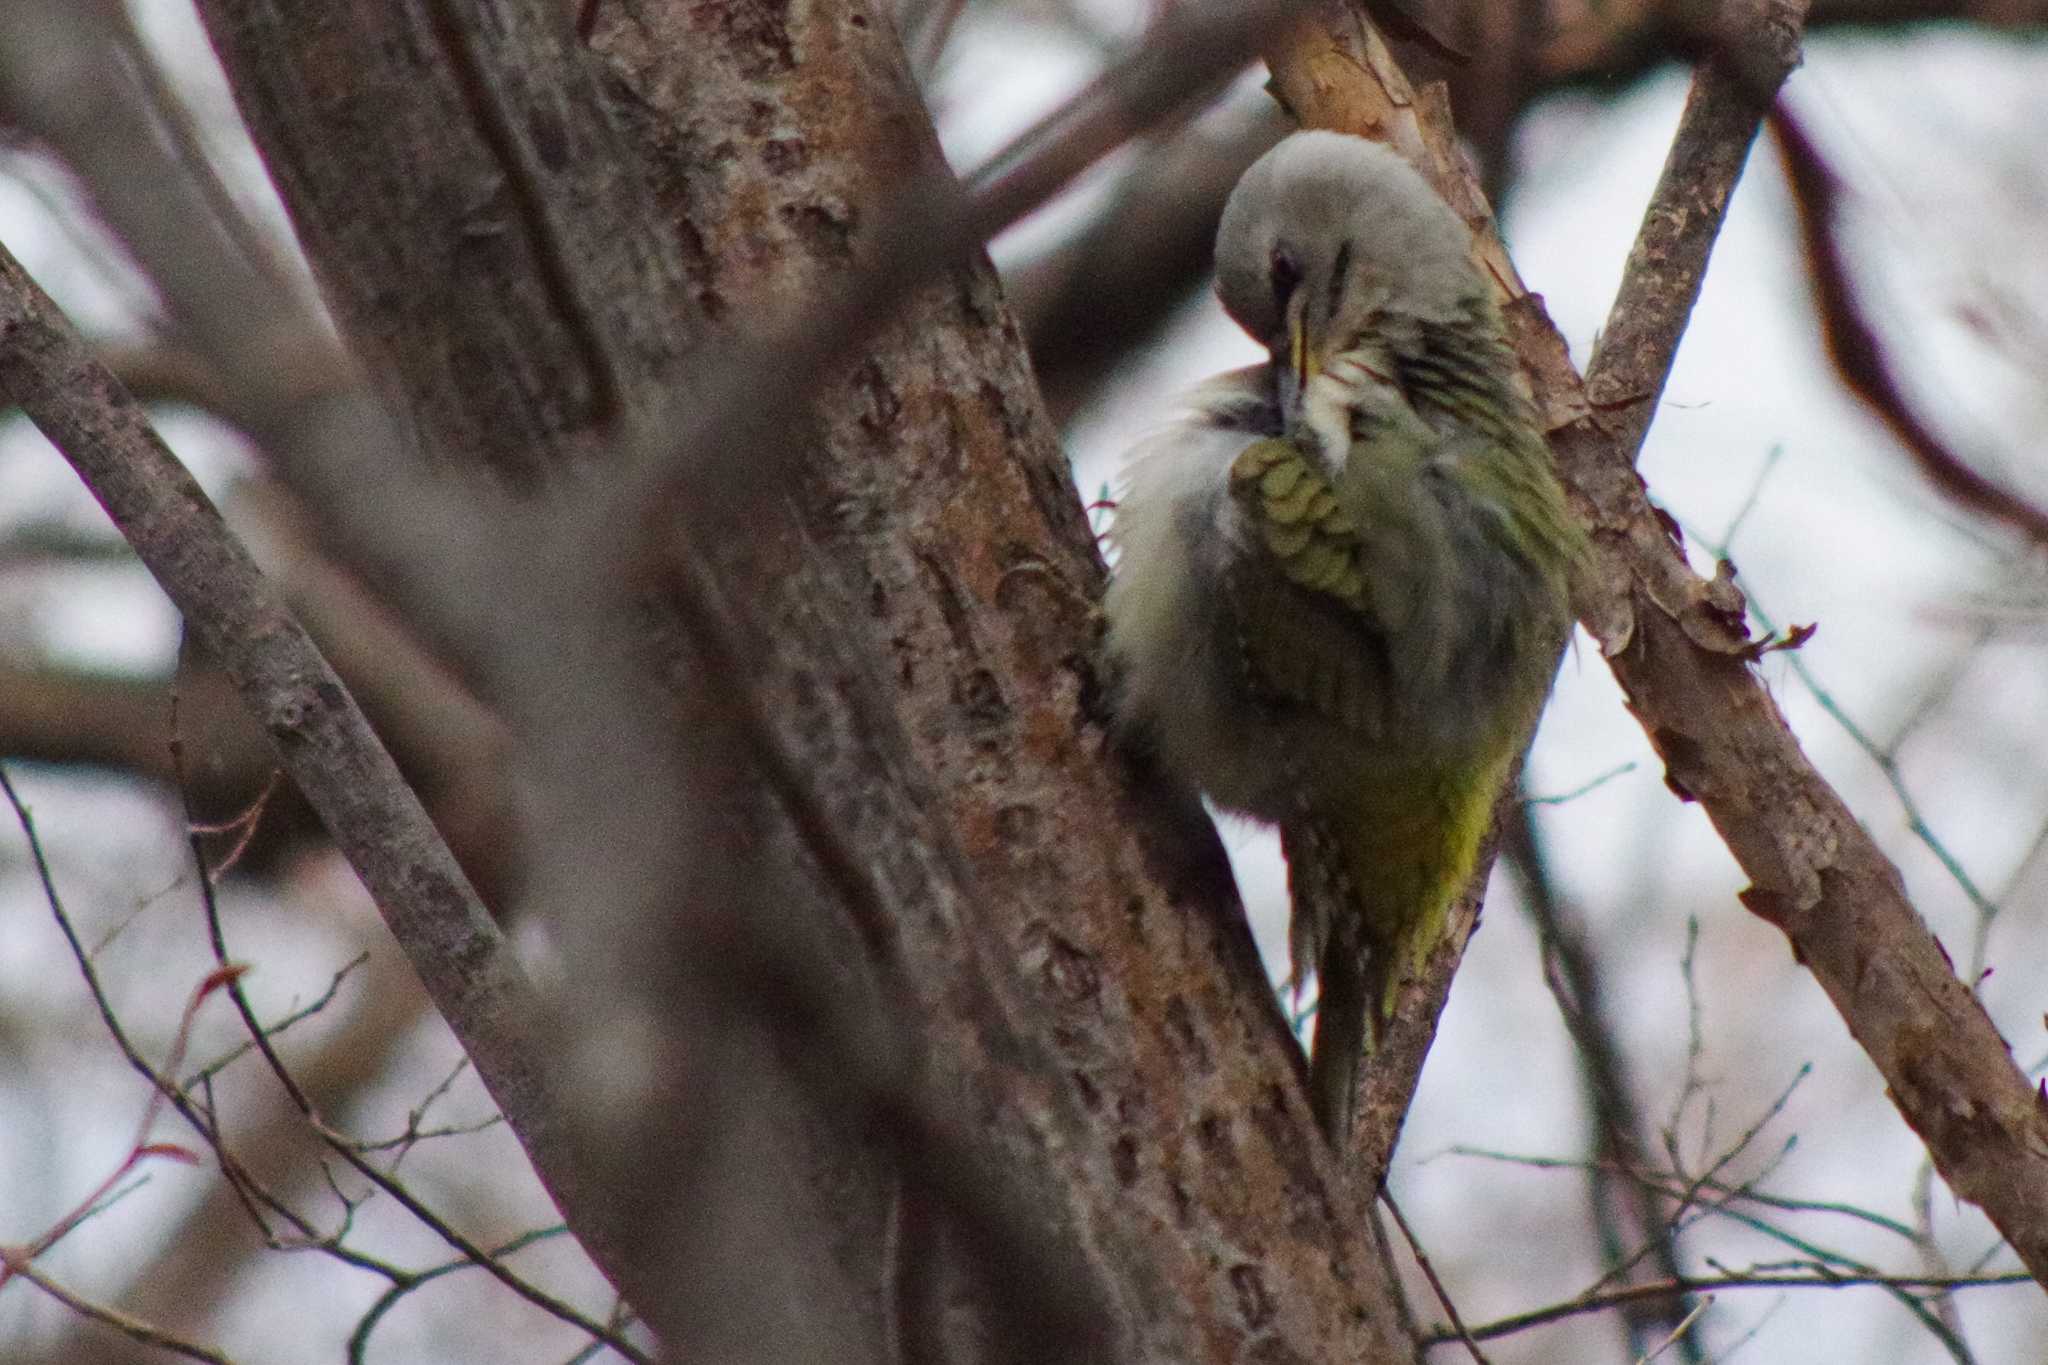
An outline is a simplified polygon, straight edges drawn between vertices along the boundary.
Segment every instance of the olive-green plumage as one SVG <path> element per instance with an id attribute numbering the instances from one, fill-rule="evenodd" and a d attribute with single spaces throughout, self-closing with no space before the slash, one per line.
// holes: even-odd
<path id="1" fill-rule="evenodd" d="M 1443 935 L 1450 905 L 1471 871 L 1492 809 L 1543 705 L 1569 625 L 1569 580 L 1582 550 L 1486 289 L 1467 257 L 1464 225 L 1396 155 L 1357 137 L 1307 132 L 1288 138 L 1247 172 L 1226 209 L 1217 249 L 1219 292 L 1229 313 L 1272 352 L 1269 364 L 1218 378 L 1197 392 L 1195 415 L 1138 451 L 1111 535 L 1121 553 L 1106 605 L 1120 721 L 1220 806 L 1278 823 L 1290 867 L 1295 985 L 1313 964 L 1321 991 L 1310 1087 L 1319 1119 L 1335 1144 L 1348 1138 L 1358 1069 L 1398 992 Z"/>

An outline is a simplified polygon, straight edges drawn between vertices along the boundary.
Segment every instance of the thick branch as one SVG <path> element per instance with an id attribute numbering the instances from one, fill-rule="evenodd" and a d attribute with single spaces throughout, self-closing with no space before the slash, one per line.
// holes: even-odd
<path id="1" fill-rule="evenodd" d="M 1587 370 L 1586 395 L 1612 439 L 1630 450 L 1638 449 L 1650 425 L 1705 278 L 1709 256 L 1721 230 L 1728 202 L 1779 85 L 1798 61 L 1799 28 L 1796 13 L 1766 17 L 1742 3 L 1729 11 L 1752 19 L 1745 31 L 1733 30 L 1698 68 L 1662 171 L 1625 264 L 1622 282 Z"/>

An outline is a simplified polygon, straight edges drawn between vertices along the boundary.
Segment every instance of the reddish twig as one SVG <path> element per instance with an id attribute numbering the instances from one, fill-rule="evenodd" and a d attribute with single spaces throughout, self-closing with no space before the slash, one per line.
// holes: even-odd
<path id="1" fill-rule="evenodd" d="M 33 1241 L 17 1245 L 0 1245 L 0 1288 L 97 1212 L 127 1176 L 151 1159 L 165 1159 L 196 1166 L 201 1159 L 195 1151 L 176 1142 L 150 1141 L 150 1135 L 167 1101 L 161 1084 L 151 1090 L 138 1125 L 136 1138 L 126 1156 L 100 1183 Z M 197 1012 L 215 991 L 231 985 L 248 969 L 242 964 L 223 961 L 194 988 L 185 1006 L 160 1075 L 172 1075 L 181 1067 Z M 0 787 L 26 832 L 33 839 L 32 820 L 4 771 L 0 771 Z M 48 877 L 39 846 L 34 854 L 40 873 Z"/>
<path id="2" fill-rule="evenodd" d="M 2002 524 L 2038 543 L 2048 543 L 2048 511 L 1997 485 L 1962 459 L 1914 410 L 1890 364 L 1885 347 L 1859 301 L 1836 234 L 1843 198 L 1843 183 L 1782 99 L 1773 108 L 1767 121 L 1784 162 L 1827 354 L 1841 380 L 1886 426 L 1939 494 L 1965 510 Z"/>
<path id="3" fill-rule="evenodd" d="M 325 1124 L 308 1093 L 286 1065 L 273 1042 L 277 1030 L 262 1026 L 238 980 L 230 976 L 224 983 L 254 1047 L 308 1125 L 330 1151 L 457 1252 L 463 1263 L 476 1265 L 532 1305 L 600 1341 L 636 1365 L 651 1365 L 651 1358 L 632 1343 L 511 1270 L 496 1253 L 472 1241 L 414 1194 L 399 1178 L 366 1159 L 365 1147 Z M 188 803 L 188 843 L 194 862 L 210 945 L 224 971 L 228 957 L 215 889 L 217 873 L 210 865 Z M 379 1267 L 399 1293 L 411 1286 L 410 1273 Z M 174 762 L 179 764 L 180 790 L 183 795 L 182 746 L 174 745 Z M 339 1234 L 320 1243 L 338 1252 Z M 408 1130 L 415 1129 L 420 1112 L 416 1111 Z"/>

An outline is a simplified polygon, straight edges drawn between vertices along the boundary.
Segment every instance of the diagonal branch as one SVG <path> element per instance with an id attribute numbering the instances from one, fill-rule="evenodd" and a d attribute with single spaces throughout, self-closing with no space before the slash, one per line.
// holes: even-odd
<path id="1" fill-rule="evenodd" d="M 1610 430 L 1594 413 L 1554 329 L 1489 241 L 1475 248 L 1494 265 L 1564 473 L 1591 508 L 1597 558 L 1581 609 L 1681 795 L 1698 798 L 1752 881 L 1744 904 L 1784 930 L 1888 1082 L 1891 1094 L 1956 1193 L 1983 1207 L 2038 1278 L 2048 1271 L 2048 1117 L 1974 995 L 1956 978 L 1943 951 L 1904 898 L 1895 870 L 1807 761 L 1749 664 L 1755 655 L 1741 624 L 1741 597 L 1726 576 L 1705 583 L 1690 571 L 1630 466 L 1640 432 Z M 1452 167 L 1441 121 L 1426 112 L 1402 125 L 1433 150 L 1438 168 Z M 1417 105 L 1403 90 L 1369 126 L 1385 128 Z M 1646 386 L 1614 382 L 1620 368 L 1595 372 L 1590 382 L 1641 399 Z M 1780 7 L 1763 31 L 1783 39 L 1797 8 Z M 1446 188 L 1454 203 L 1478 203 L 1470 183 L 1455 180 Z M 1644 235 L 1661 231 L 1653 216 Z"/>
<path id="2" fill-rule="evenodd" d="M 1896 870 L 1804 755 L 1753 667 L 1754 652 L 1742 626 L 1741 597 L 1726 574 L 1709 583 L 1693 575 L 1630 468 L 1632 440 L 1588 414 L 1552 429 L 1560 467 L 1592 507 L 1597 549 L 1595 588 L 1582 612 L 1660 757 L 1674 791 L 1698 800 L 1752 882 L 1742 901 L 1784 932 L 1885 1079 L 1891 1096 L 1956 1194 L 1982 1207 L 2036 1277 L 2048 1280 L 2048 1115 L 1974 993 L 1956 977 L 1945 952 L 1906 899 Z M 1576 397 L 1568 362 L 1548 323 L 1530 306 L 1521 342 L 1548 408 L 1556 413 Z"/>
<path id="3" fill-rule="evenodd" d="M 1858 300 L 1835 233 L 1841 210 L 1841 184 L 1800 122 L 1781 102 L 1771 112 L 1770 125 L 1786 168 L 1826 350 L 1841 380 L 1886 426 L 1939 494 L 1971 513 L 2001 523 L 2037 543 L 2048 543 L 2048 511 L 2000 486 L 1969 465 L 1914 411 L 1871 323 Z"/>
<path id="4" fill-rule="evenodd" d="M 1770 21 L 1758 10 L 1747 33 L 1730 32 L 1696 72 L 1667 158 L 1626 261 L 1622 281 L 1587 370 L 1585 393 L 1614 441 L 1631 450 L 1638 449 L 1650 426 L 1704 278 L 1733 191 L 1776 90 L 1798 60 L 1798 16 L 1792 12 Z M 1747 4 L 1730 8 L 1733 14 L 1753 8 Z"/>
<path id="5" fill-rule="evenodd" d="M 527 1032 L 536 1017 L 529 987 L 489 917 L 414 794 L 340 682 L 200 489 L 163 444 L 141 410 L 9 252 L 0 246 L 0 395 L 19 406 L 69 461 L 263 724 L 280 758 L 367 887 L 428 990 L 557 1197 L 568 1166 L 560 1150 L 561 1128 L 550 1112 L 535 1063 L 539 1053 Z M 577 1229 L 601 1264 L 607 1240 L 602 1225 Z"/>
<path id="6" fill-rule="evenodd" d="M 1526 293 L 1486 223 L 1483 204 L 1453 155 L 1447 124 L 1403 87 L 1389 83 L 1363 126 L 1415 150 L 1439 187 L 1482 231 L 1474 251 L 1492 267 L 1559 464 L 1594 535 L 1595 554 L 1578 609 L 1667 769 L 1667 782 L 1682 798 L 1698 800 L 1753 884 L 1741 896 L 1750 910 L 1782 930 L 1888 1084 L 1888 1092 L 1956 1195 L 1982 1207 L 2036 1277 L 2048 1283 L 2048 1113 L 1974 994 L 1956 976 L 1942 948 L 1904 896 L 1897 871 L 1804 755 L 1758 675 L 1731 569 L 1708 581 L 1694 574 L 1632 465 L 1637 442 L 1632 424 L 1615 431 L 1589 403 L 1587 389 L 1598 386 L 1644 401 L 1655 383 L 1615 382 L 1626 370 L 1598 370 L 1582 383 L 1538 299 Z M 1802 6 L 1771 2 L 1733 34 L 1789 58 Z M 1687 168 L 1667 164 L 1668 179 Z"/>

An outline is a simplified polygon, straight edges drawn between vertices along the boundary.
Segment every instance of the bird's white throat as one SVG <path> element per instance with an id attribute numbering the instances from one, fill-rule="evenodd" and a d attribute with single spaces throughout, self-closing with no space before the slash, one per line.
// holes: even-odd
<path id="1" fill-rule="evenodd" d="M 1332 358 L 1310 378 L 1299 400 L 1298 428 L 1289 434 L 1313 447 L 1327 475 L 1334 481 L 1343 469 L 1352 447 L 1354 414 L 1370 400 L 1398 395 L 1392 382 L 1355 354 L 1345 353 Z"/>

